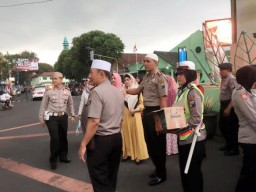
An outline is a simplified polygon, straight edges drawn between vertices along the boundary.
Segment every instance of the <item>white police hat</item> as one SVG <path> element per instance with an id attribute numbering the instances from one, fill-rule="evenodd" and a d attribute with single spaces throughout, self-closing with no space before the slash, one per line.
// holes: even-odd
<path id="1" fill-rule="evenodd" d="M 104 70 L 110 72 L 111 68 L 111 63 L 107 62 L 107 61 L 95 59 L 95 60 L 92 61 L 92 64 L 91 69 L 99 69 Z"/>
<path id="2" fill-rule="evenodd" d="M 185 70 L 183 69 L 191 70 L 195 70 L 195 64 L 191 61 L 181 61 L 183 62 L 178 62 L 176 68 L 177 66 L 177 70 Z"/>
<path id="3" fill-rule="evenodd" d="M 144 57 L 150 58 L 158 62 L 158 56 L 156 54 L 152 53 L 153 54 L 148 54 Z"/>

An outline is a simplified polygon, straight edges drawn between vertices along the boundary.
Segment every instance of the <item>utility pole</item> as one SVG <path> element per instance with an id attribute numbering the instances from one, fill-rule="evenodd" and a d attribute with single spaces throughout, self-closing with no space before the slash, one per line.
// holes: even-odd
<path id="1" fill-rule="evenodd" d="M 115 60 L 116 64 L 116 69 L 117 71 L 116 72 L 118 73 L 118 60 L 116 58 L 102 55 L 98 54 L 95 54 L 93 48 L 89 47 L 85 47 L 90 50 L 90 60 L 94 60 L 94 57 L 97 56 L 100 58 L 101 58 L 101 57 Z"/>

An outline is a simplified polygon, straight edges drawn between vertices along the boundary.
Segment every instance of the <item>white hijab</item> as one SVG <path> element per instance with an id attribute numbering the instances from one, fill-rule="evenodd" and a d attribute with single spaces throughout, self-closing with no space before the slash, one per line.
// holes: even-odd
<path id="1" fill-rule="evenodd" d="M 131 110 L 129 109 L 134 109 L 134 107 L 135 107 L 137 103 L 139 98 L 138 99 L 138 95 L 134 95 L 126 94 L 125 99 L 125 100 L 128 104 L 128 109 Z M 131 86 L 127 88 L 130 89 L 137 88 L 139 86 L 136 80 L 131 74 L 126 74 L 130 76 L 131 82 Z"/>

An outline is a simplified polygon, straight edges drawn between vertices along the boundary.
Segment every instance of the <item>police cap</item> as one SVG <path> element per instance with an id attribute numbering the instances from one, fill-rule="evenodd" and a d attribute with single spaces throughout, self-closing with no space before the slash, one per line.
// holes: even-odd
<path id="1" fill-rule="evenodd" d="M 220 63 L 218 67 L 221 69 L 228 69 L 232 70 L 232 64 L 230 63 L 222 63 L 221 65 Z"/>

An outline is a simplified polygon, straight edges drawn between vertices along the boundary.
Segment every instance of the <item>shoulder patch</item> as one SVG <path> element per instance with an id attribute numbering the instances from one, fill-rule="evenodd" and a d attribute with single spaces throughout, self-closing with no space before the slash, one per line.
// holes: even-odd
<path id="1" fill-rule="evenodd" d="M 190 108 L 196 107 L 196 105 L 195 100 L 190 100 L 189 103 Z"/>
<path id="2" fill-rule="evenodd" d="M 157 74 L 158 76 L 162 76 L 164 74 L 160 71 L 158 71 Z"/>
<path id="3" fill-rule="evenodd" d="M 249 96 L 245 93 L 241 93 L 240 96 L 242 99 L 246 100 L 248 97 Z"/>

